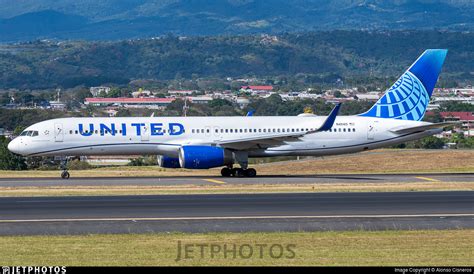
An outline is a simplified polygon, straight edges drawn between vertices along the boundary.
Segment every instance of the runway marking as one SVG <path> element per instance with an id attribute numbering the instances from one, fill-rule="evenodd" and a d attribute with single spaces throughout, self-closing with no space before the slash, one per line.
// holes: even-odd
<path id="1" fill-rule="evenodd" d="M 0 223 L 43 222 L 69 222 L 92 221 L 181 221 L 190 220 L 188 221 L 197 220 L 240 220 L 263 219 L 324 219 L 347 218 L 402 218 L 437 217 L 474 217 L 474 214 L 404 214 L 399 215 L 330 215 L 326 216 L 322 215 L 314 216 L 253 216 L 215 217 L 160 217 L 152 218 L 154 217 L 144 218 L 140 217 L 134 218 L 130 217 L 124 218 L 88 218 L 66 219 L 44 219 L 4 220 L 0 220 Z"/>
<path id="2" fill-rule="evenodd" d="M 415 177 L 415 178 L 428 181 L 435 182 L 441 182 L 441 181 L 436 179 L 425 177 L 424 177 L 418 176 L 420 177 Z"/>
<path id="3" fill-rule="evenodd" d="M 218 184 L 226 184 L 226 182 L 218 180 L 212 179 L 204 179 L 202 180 L 206 181 Z"/>

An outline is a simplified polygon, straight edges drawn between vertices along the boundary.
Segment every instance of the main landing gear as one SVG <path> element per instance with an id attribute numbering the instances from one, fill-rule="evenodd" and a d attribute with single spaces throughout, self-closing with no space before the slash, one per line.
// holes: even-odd
<path id="1" fill-rule="evenodd" d="M 235 168 L 234 169 L 232 165 L 229 165 L 221 170 L 221 175 L 224 177 L 228 177 L 232 176 L 237 177 L 255 177 L 257 174 L 256 170 L 252 168 L 248 168 L 248 152 L 246 151 L 234 151 L 233 154 L 234 161 L 240 165 L 240 168 Z"/>
<path id="2" fill-rule="evenodd" d="M 255 177 L 257 173 L 255 169 L 251 168 L 244 169 L 242 168 L 232 168 L 226 167 L 221 170 L 221 175 L 224 177 L 232 177 L 230 176 L 239 177 Z"/>

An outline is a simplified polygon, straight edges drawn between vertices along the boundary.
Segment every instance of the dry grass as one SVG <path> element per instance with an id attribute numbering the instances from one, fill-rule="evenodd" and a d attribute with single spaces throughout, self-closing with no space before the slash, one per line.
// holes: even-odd
<path id="1" fill-rule="evenodd" d="M 350 173 L 415 173 L 458 172 L 474 172 L 474 150 L 389 150 L 387 149 L 356 154 L 326 157 L 308 160 L 303 160 L 295 162 L 280 162 L 258 166 L 258 170 L 260 174 L 271 174 L 280 175 L 299 174 L 303 175 L 310 174 L 327 174 Z"/>
<path id="2" fill-rule="evenodd" d="M 50 196 L 71 196 L 114 195 L 158 195 L 181 194 L 218 194 L 243 193 L 247 194 L 264 193 L 303 193 L 326 192 L 373 192 L 428 191 L 474 191 L 474 182 L 396 182 L 392 183 L 333 183 L 303 184 L 228 184 L 212 186 L 214 185 L 190 185 L 168 186 L 135 186 L 131 185 L 121 186 L 74 186 L 70 187 L 66 186 L 56 187 L 0 187 L 0 197 Z"/>
<path id="3" fill-rule="evenodd" d="M 335 266 L 339 265 L 384 266 L 472 266 L 474 262 L 474 246 L 469 239 L 474 239 L 474 230 L 425 230 L 423 231 L 378 231 L 318 232 L 296 233 L 225 233 L 191 234 L 172 233 L 166 234 L 116 235 L 56 236 L 14 236 L 0 237 L 0 256 L 3 265 L 98 265 L 113 266 L 136 265 L 143 266 L 154 265 L 314 265 Z M 222 247 L 226 243 L 230 248 L 235 244 L 237 248 L 247 243 L 254 249 L 254 254 L 248 259 L 240 257 L 238 251 L 235 259 L 232 254 L 225 258 L 222 252 L 218 253 L 212 259 L 208 248 L 202 259 L 196 245 L 192 258 L 176 261 L 178 240 L 183 244 L 215 244 Z M 272 258 L 269 254 L 269 247 L 274 244 L 293 245 L 294 258 L 284 258 L 292 255 L 285 251 L 282 258 Z M 260 259 L 259 245 L 267 245 Z"/>

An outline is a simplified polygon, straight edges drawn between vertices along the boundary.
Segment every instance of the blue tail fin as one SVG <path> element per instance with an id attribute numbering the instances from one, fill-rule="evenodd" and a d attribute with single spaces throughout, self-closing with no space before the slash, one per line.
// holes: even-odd
<path id="1" fill-rule="evenodd" d="M 383 118 L 390 118 L 406 120 L 413 120 L 417 121 L 422 119 L 424 115 L 435 85 L 439 75 L 447 53 L 446 49 L 428 49 L 422 54 L 384 95 L 366 112 L 359 116 Z"/>

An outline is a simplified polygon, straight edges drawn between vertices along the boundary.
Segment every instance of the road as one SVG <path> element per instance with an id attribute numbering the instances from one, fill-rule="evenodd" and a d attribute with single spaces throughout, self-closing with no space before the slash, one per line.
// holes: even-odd
<path id="1" fill-rule="evenodd" d="M 304 231 L 366 229 L 370 230 L 389 229 L 429 229 L 474 228 L 474 191 L 453 191 L 451 192 L 383 192 L 361 193 L 310 193 L 262 194 L 180 195 L 103 196 L 75 197 L 8 197 L 0 198 L 0 235 L 75 234 L 100 233 L 138 233 L 179 231 L 184 232 L 203 232 L 230 231 L 234 232 L 253 231 Z"/>
<path id="2" fill-rule="evenodd" d="M 336 183 L 371 183 L 416 182 L 474 182 L 474 173 L 464 173 L 442 174 L 431 173 L 423 174 L 342 174 L 338 175 L 276 176 L 259 176 L 255 178 L 236 178 L 232 177 L 226 178 L 220 177 L 198 176 L 149 177 L 124 177 L 102 178 L 72 178 L 68 180 L 59 179 L 59 173 L 57 178 L 0 178 L 0 187 L 41 186 L 109 186 L 132 185 L 146 186 L 167 185 L 202 185 L 225 184 L 313 184 Z"/>

